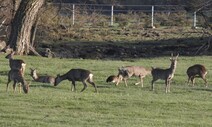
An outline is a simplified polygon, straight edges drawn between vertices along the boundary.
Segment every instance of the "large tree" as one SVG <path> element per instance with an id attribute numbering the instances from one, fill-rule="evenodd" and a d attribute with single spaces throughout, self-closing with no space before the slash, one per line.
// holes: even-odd
<path id="1" fill-rule="evenodd" d="M 41 8 L 44 3 L 45 0 L 21 0 L 21 1 L 16 12 L 12 21 L 11 28 L 11 32 L 9 38 L 9 40 L 7 46 L 8 48 L 12 48 L 16 53 L 17 54 L 21 55 L 24 54 L 28 54 L 30 50 L 32 38 L 33 30 L 32 32 L 33 24 L 35 23 L 39 9 Z"/>

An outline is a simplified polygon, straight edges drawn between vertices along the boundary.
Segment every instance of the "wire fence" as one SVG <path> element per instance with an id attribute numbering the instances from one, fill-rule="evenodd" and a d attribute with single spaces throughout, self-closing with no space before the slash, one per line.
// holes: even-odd
<path id="1" fill-rule="evenodd" d="M 186 26 L 195 27 L 199 26 L 200 27 L 204 25 L 204 20 L 198 12 L 187 13 L 184 6 L 174 5 L 117 5 L 95 4 L 67 4 L 61 3 L 59 4 L 53 4 L 53 6 L 57 7 L 59 11 L 60 19 L 60 23 L 65 26 L 74 25 L 91 26 L 129 26 L 129 24 L 134 24 L 138 25 L 139 24 L 143 27 L 149 27 L 153 28 L 163 26 Z M 212 13 L 207 13 L 210 18 Z M 212 10 L 206 10 L 209 12 Z"/>

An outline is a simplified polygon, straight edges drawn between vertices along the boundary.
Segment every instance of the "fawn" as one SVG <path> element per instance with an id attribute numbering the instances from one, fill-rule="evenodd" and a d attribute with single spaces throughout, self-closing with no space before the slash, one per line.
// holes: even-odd
<path id="1" fill-rule="evenodd" d="M 37 69 L 34 69 L 30 68 L 31 72 L 30 74 L 31 76 L 34 80 L 34 81 L 39 82 L 45 83 L 49 83 L 53 85 L 54 85 L 55 79 L 54 77 L 50 76 L 38 76 L 36 70 Z"/>
<path id="2" fill-rule="evenodd" d="M 75 81 L 80 81 L 82 82 L 84 86 L 82 90 L 80 91 L 83 92 L 87 87 L 86 81 L 92 85 L 95 89 L 95 92 L 97 92 L 97 88 L 94 82 L 93 81 L 93 75 L 89 70 L 81 69 L 71 69 L 71 70 L 66 73 L 67 74 L 61 75 L 63 76 L 57 75 L 57 76 L 55 80 L 54 86 L 56 86 L 62 81 L 67 79 L 68 80 L 72 82 L 73 87 L 72 88 L 71 87 L 72 91 L 76 91 L 76 87 L 74 86 L 76 86 Z"/>
<path id="3" fill-rule="evenodd" d="M 8 87 L 10 82 L 13 81 L 14 81 L 13 88 L 14 93 L 16 90 L 16 85 L 17 83 L 21 83 L 21 85 L 19 87 L 19 91 L 21 94 L 21 86 L 22 86 L 24 93 L 28 93 L 29 89 L 29 85 L 25 80 L 23 76 L 23 74 L 21 70 L 10 70 L 8 74 L 8 80 L 7 84 L 6 91 L 8 91 Z"/>
<path id="4" fill-rule="evenodd" d="M 207 83 L 206 79 L 207 71 L 204 65 L 196 64 L 192 66 L 191 66 L 188 68 L 186 74 L 187 72 L 188 78 L 188 82 L 187 82 L 189 86 L 190 79 L 192 83 L 192 86 L 194 86 L 196 76 L 197 77 L 199 77 L 203 79 L 205 83 L 206 88 L 207 87 Z"/>
<path id="5" fill-rule="evenodd" d="M 166 69 L 154 68 L 153 67 L 151 73 L 153 78 L 152 81 L 152 89 L 154 92 L 154 82 L 158 80 L 159 79 L 165 80 L 165 89 L 166 93 L 169 92 L 170 92 L 170 83 L 172 79 L 174 76 L 175 71 L 176 69 L 177 63 L 177 59 L 179 55 L 179 53 L 174 59 L 173 54 L 171 54 L 172 59 L 171 57 L 170 59 L 171 63 L 170 68 Z"/>
<path id="6" fill-rule="evenodd" d="M 14 56 L 15 52 L 12 52 L 5 57 L 5 58 L 9 59 L 9 65 L 12 71 L 13 70 L 21 70 L 23 74 L 24 74 L 26 66 L 26 64 L 23 60 L 19 59 L 13 59 L 13 54 Z"/>
<path id="7" fill-rule="evenodd" d="M 137 85 L 141 83 L 142 88 L 143 86 L 143 78 L 148 75 L 151 74 L 151 70 L 149 70 L 141 66 L 124 66 L 126 67 L 122 67 L 118 69 L 119 73 L 118 74 L 119 79 L 116 84 L 117 86 L 121 80 L 124 79 L 125 84 L 127 87 L 127 79 L 133 76 L 139 77 L 140 78 L 140 82 L 135 83 L 135 85 Z"/>

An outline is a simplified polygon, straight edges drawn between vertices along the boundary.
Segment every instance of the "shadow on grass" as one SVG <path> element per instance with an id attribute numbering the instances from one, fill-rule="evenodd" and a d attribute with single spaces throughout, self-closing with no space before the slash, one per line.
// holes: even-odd
<path id="1" fill-rule="evenodd" d="M 35 87 L 33 88 L 37 87 L 50 88 L 54 88 L 55 90 L 56 87 L 52 85 L 46 84 L 43 84 L 39 85 L 30 85 L 30 87 Z"/>
<path id="2" fill-rule="evenodd" d="M 113 86 L 111 85 L 97 85 L 97 88 L 111 88 Z"/>
<path id="3" fill-rule="evenodd" d="M 208 88 L 192 88 L 192 90 L 201 91 L 212 92 L 212 89 Z"/>

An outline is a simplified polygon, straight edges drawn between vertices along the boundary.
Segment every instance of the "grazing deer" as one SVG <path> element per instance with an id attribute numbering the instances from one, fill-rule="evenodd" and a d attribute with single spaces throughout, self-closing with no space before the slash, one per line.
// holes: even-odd
<path id="1" fill-rule="evenodd" d="M 93 75 L 90 71 L 82 69 L 71 69 L 71 70 L 66 73 L 67 74 L 61 75 L 63 76 L 57 75 L 57 76 L 55 80 L 54 86 L 56 86 L 62 81 L 67 79 L 68 80 L 72 82 L 73 87 L 72 88 L 71 87 L 72 91 L 76 91 L 75 85 L 76 87 L 75 81 L 80 81 L 82 82 L 84 86 L 82 90 L 80 91 L 83 92 L 87 87 L 86 81 L 92 85 L 95 89 L 95 92 L 97 92 L 97 90 L 96 86 L 93 81 Z"/>
<path id="2" fill-rule="evenodd" d="M 29 89 L 29 84 L 27 84 L 23 76 L 23 74 L 21 70 L 10 70 L 8 74 L 8 80 L 7 84 L 6 91 L 8 91 L 8 87 L 10 82 L 13 81 L 14 81 L 13 88 L 14 93 L 16 90 L 16 85 L 17 83 L 21 83 L 20 88 L 19 86 L 19 91 L 21 94 L 21 86 L 22 86 L 24 93 L 28 93 Z"/>
<path id="3" fill-rule="evenodd" d="M 119 78 L 118 76 L 112 75 L 110 76 L 106 79 L 107 84 L 109 82 L 115 83 L 118 82 Z"/>
<path id="4" fill-rule="evenodd" d="M 35 80 L 33 81 L 45 83 L 49 83 L 53 85 L 54 85 L 55 79 L 54 77 L 50 76 L 38 76 L 36 70 L 37 69 L 31 69 L 30 67 L 31 73 L 30 72 L 31 77 Z"/>
<path id="5" fill-rule="evenodd" d="M 140 82 L 135 83 L 135 85 L 137 85 L 141 83 L 142 88 L 143 86 L 143 78 L 148 75 L 151 74 L 151 70 L 149 70 L 141 66 L 125 66 L 127 67 L 122 67 L 118 69 L 119 73 L 118 74 L 119 79 L 116 84 L 117 86 L 121 80 L 124 79 L 125 84 L 127 87 L 127 79 L 133 76 L 139 77 L 140 78 Z"/>
<path id="6" fill-rule="evenodd" d="M 14 56 L 15 52 L 12 52 L 5 57 L 5 58 L 9 59 L 9 65 L 12 71 L 13 70 L 21 70 L 23 74 L 24 74 L 26 66 L 26 64 L 23 60 L 19 59 L 13 59 L 13 54 Z"/>
<path id="7" fill-rule="evenodd" d="M 179 55 L 179 53 L 174 59 L 173 54 L 171 54 L 172 58 L 170 58 L 171 63 L 170 68 L 166 69 L 154 68 L 152 68 L 152 72 L 151 73 L 153 78 L 152 81 L 152 89 L 154 92 L 154 82 L 158 80 L 159 79 L 165 80 L 165 89 L 166 93 L 169 92 L 170 92 L 170 83 L 172 79 L 174 76 L 175 71 L 176 69 L 177 63 L 177 59 Z"/>
<path id="8" fill-rule="evenodd" d="M 187 84 L 188 82 L 188 86 L 191 79 L 192 85 L 193 87 L 194 85 L 196 76 L 197 77 L 199 77 L 203 79 L 205 83 L 206 88 L 207 87 L 207 83 L 206 79 L 207 71 L 204 65 L 196 64 L 192 66 L 190 66 L 187 70 L 188 80 Z"/>

